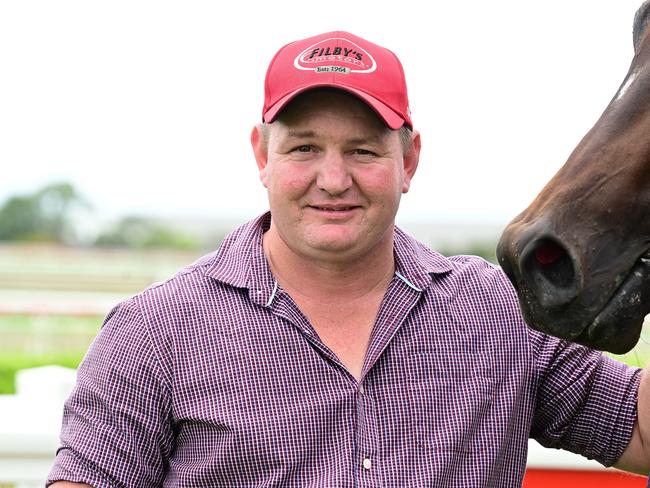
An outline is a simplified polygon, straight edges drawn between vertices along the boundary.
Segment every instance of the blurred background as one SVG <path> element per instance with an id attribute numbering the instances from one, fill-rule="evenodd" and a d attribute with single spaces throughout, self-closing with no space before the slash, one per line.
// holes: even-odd
<path id="1" fill-rule="evenodd" d="M 266 210 L 267 204 L 248 142 L 251 128 L 261 119 L 265 68 L 278 47 L 290 41 L 330 30 L 347 30 L 392 49 L 401 59 L 406 73 L 415 128 L 422 132 L 423 148 L 418 173 L 398 215 L 398 225 L 443 254 L 478 254 L 494 262 L 494 247 L 503 226 L 532 200 L 599 116 L 622 82 L 632 57 L 632 20 L 641 0 L 549 0 L 544 3 L 516 0 L 408 3 L 382 1 L 274 2 L 143 1 L 33 1 L 0 2 L 0 329 L 0 395 L 16 397 L 21 385 L 17 371 L 51 364 L 75 369 L 102 323 L 103 317 L 116 303 L 210 251 L 236 226 Z M 20 480 L 2 476 L 2 455 L 23 459 L 0 441 L 0 487 Z M 645 365 L 646 346 L 645 341 L 620 360 Z M 57 434 L 60 418 L 50 430 Z"/>

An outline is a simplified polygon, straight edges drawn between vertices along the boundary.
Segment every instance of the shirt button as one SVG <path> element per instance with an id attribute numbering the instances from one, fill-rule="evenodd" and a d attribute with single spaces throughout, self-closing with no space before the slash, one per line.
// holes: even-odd
<path id="1" fill-rule="evenodd" d="M 365 390 L 363 384 L 359 384 L 359 386 L 358 390 L 360 394 L 364 394 L 365 392 Z"/>
<path id="2" fill-rule="evenodd" d="M 370 470 L 372 466 L 372 463 L 370 458 L 365 458 L 363 461 L 363 468 L 367 470 Z"/>

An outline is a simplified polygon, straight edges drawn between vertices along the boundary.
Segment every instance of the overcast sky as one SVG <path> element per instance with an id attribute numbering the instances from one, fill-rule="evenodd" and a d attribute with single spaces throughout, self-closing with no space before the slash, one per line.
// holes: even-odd
<path id="1" fill-rule="evenodd" d="M 411 190 L 403 199 L 400 220 L 507 222 L 528 203 L 566 159 L 585 132 L 593 125 L 621 84 L 632 58 L 632 20 L 641 0 L 588 0 L 420 2 L 354 1 L 291 2 L 280 0 L 260 2 L 175 1 L 1 1 L 0 5 L 0 201 L 12 194 L 31 191 L 51 181 L 72 181 L 104 217 L 131 214 L 180 217 L 255 216 L 268 206 L 248 142 L 251 127 L 260 120 L 265 69 L 276 50 L 286 42 L 331 30 L 347 30 L 393 50 L 401 59 L 406 72 L 415 127 L 421 131 L 423 142 L 420 166 Z"/>

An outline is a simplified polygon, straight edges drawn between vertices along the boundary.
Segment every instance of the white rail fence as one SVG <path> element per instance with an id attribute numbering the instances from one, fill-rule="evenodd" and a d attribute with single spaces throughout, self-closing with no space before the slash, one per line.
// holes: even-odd
<path id="1" fill-rule="evenodd" d="M 76 377 L 76 370 L 57 366 L 47 366 L 19 371 L 16 376 L 16 395 L 0 395 L 0 483 L 13 483 L 16 488 L 30 488 L 44 485 L 45 478 L 49 470 L 58 445 L 58 435 L 60 427 L 63 404 L 75 383 Z"/>

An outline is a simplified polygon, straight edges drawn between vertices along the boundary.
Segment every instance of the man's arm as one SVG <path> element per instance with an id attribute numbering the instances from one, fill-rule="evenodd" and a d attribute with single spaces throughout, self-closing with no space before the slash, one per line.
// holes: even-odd
<path id="1" fill-rule="evenodd" d="M 154 346 L 149 328 L 135 299 L 125 301 L 110 313 L 79 367 L 77 383 L 64 407 L 61 443 L 48 478 L 53 482 L 77 480 L 91 486 L 158 486 L 164 478 L 164 467 L 173 443 L 171 427 L 171 401 L 170 390 L 166 383 L 167 373 L 161 368 L 160 349 Z M 73 483 L 64 486 L 80 486 Z"/>
<path id="2" fill-rule="evenodd" d="M 637 402 L 637 419 L 634 426 L 632 437 L 628 446 L 620 458 L 615 465 L 616 468 L 636 473 L 645 475 L 650 472 L 650 375 L 646 369 L 644 369 L 639 387 Z"/>

